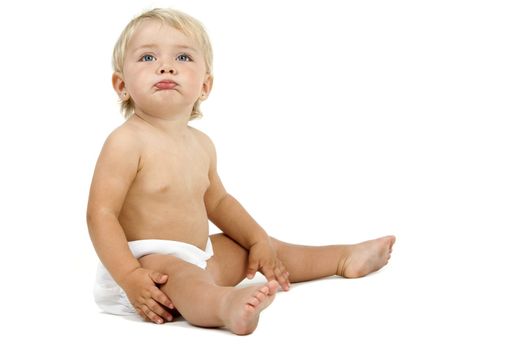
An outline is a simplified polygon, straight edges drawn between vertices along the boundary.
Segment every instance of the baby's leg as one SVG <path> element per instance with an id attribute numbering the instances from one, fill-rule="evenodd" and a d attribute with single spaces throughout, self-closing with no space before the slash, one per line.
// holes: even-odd
<path id="1" fill-rule="evenodd" d="M 289 278 L 291 282 L 300 282 L 335 275 L 337 275 L 348 278 L 356 278 L 365 276 L 381 268 L 386 265 L 390 257 L 395 240 L 395 236 L 387 236 L 376 239 L 362 242 L 357 244 L 347 245 L 316 246 L 318 247 L 294 245 L 273 239 L 272 241 L 277 250 L 279 257 L 288 270 L 290 274 Z"/>
<path id="2" fill-rule="evenodd" d="M 364 276 L 381 268 L 388 262 L 395 239 L 394 235 L 350 245 L 308 246 L 290 244 L 272 238 L 272 243 L 277 251 L 278 256 L 285 266 L 290 274 L 289 278 L 291 282 L 302 282 L 334 275 L 338 275 L 348 278 L 355 278 Z M 208 264 L 208 269 L 217 283 L 221 285 L 236 285 L 246 277 L 248 251 L 224 234 L 211 235 L 215 254 Z"/>
<path id="3" fill-rule="evenodd" d="M 273 282 L 258 286 L 243 288 L 224 287 L 216 285 L 208 272 L 175 257 L 161 254 L 150 254 L 139 259 L 143 267 L 155 270 L 168 275 L 168 282 L 161 286 L 161 290 L 169 296 L 178 312 L 191 324 L 204 327 L 225 327 L 237 334 L 248 334 L 254 331 L 257 325 L 260 312 L 272 303 L 277 289 L 277 283 Z"/>

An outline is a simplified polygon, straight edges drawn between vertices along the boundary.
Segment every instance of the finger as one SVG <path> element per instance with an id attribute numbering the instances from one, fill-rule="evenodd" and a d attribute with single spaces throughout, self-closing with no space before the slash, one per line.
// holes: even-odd
<path id="1" fill-rule="evenodd" d="M 174 309 L 174 306 L 169 297 L 158 288 L 156 288 L 152 291 L 151 295 L 154 300 L 170 309 Z"/>
<path id="2" fill-rule="evenodd" d="M 258 270 L 259 266 L 259 264 L 257 260 L 250 260 L 248 265 L 247 272 L 247 277 L 248 279 L 252 279 L 255 275 Z"/>
<path id="3" fill-rule="evenodd" d="M 283 263 L 281 262 L 279 262 L 279 263 L 281 274 L 285 280 L 288 285 L 290 285 L 290 283 L 289 278 L 290 274 Z"/>
<path id="4" fill-rule="evenodd" d="M 167 282 L 168 278 L 168 276 L 159 272 L 155 271 L 151 271 L 149 274 L 150 278 L 156 283 L 159 284 L 163 284 Z"/>
<path id="5" fill-rule="evenodd" d="M 147 319 L 151 320 L 153 322 L 158 324 L 162 324 L 163 323 L 163 319 L 151 310 L 150 310 L 146 304 L 142 304 L 141 307 L 142 312 L 146 315 Z"/>
<path id="6" fill-rule="evenodd" d="M 268 281 L 275 280 L 276 280 L 276 275 L 275 277 L 274 269 L 273 268 L 265 267 L 263 265 L 262 272 L 267 279 Z"/>
<path id="7" fill-rule="evenodd" d="M 287 277 L 288 275 L 287 271 L 284 270 L 284 267 L 276 269 L 276 274 L 277 280 L 282 289 L 286 291 L 289 290 L 289 281 Z"/>
<path id="8" fill-rule="evenodd" d="M 163 323 L 165 319 L 167 321 L 172 321 L 173 319 L 172 315 L 153 299 L 148 299 L 147 304 L 148 308 L 159 317 L 162 318 Z"/>
<path id="9" fill-rule="evenodd" d="M 136 307 L 135 308 L 136 311 L 142 319 L 147 322 L 147 321 L 151 321 L 148 318 L 140 308 Z"/>

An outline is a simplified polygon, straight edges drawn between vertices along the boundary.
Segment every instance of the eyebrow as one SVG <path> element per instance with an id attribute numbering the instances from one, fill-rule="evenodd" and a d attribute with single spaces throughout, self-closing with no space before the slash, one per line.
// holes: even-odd
<path id="1" fill-rule="evenodd" d="M 158 48 L 158 45 L 154 44 L 145 44 L 147 45 L 142 45 L 132 51 L 135 52 L 145 49 L 147 49 Z M 193 51 L 196 53 L 198 52 L 194 47 L 186 45 L 171 45 L 173 46 L 180 49 L 189 50 Z"/>

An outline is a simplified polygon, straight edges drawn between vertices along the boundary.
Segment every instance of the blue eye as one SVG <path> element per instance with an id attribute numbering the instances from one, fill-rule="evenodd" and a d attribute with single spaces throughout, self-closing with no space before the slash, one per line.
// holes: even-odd
<path id="1" fill-rule="evenodd" d="M 147 55 L 142 56 L 140 60 L 140 61 L 149 62 L 155 61 L 156 59 L 155 57 L 149 54 L 145 54 Z"/>
<path id="2" fill-rule="evenodd" d="M 190 56 L 186 54 L 181 54 L 177 56 L 177 60 L 187 62 L 191 62 L 192 60 Z"/>

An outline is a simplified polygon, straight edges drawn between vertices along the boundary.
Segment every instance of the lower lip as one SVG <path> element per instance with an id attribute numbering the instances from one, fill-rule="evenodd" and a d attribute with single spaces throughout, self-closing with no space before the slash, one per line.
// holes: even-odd
<path id="1" fill-rule="evenodd" d="M 155 83 L 155 87 L 161 90 L 167 90 L 175 88 L 176 84 L 171 82 L 160 82 L 156 84 Z"/>

